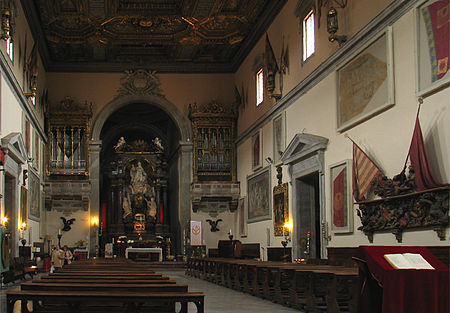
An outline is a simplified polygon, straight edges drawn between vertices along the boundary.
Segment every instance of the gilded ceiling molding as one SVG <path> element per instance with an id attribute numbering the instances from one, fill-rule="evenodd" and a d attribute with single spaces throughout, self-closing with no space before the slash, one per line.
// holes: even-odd
<path id="1" fill-rule="evenodd" d="M 156 70 L 151 70 L 138 69 L 136 70 L 129 70 L 125 71 L 125 76 L 121 78 L 120 82 L 122 87 L 118 89 L 118 93 L 117 97 L 131 95 L 150 95 L 165 98 L 162 91 L 159 87 L 161 83 L 156 75 Z"/>

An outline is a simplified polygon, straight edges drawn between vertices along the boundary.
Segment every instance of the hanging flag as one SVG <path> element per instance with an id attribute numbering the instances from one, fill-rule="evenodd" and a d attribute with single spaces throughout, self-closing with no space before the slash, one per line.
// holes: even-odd
<path id="1" fill-rule="evenodd" d="M 0 165 L 4 165 L 5 160 L 5 156 L 3 151 L 1 149 L 0 152 Z"/>
<path id="2" fill-rule="evenodd" d="M 353 143 L 353 191 L 354 197 L 356 201 L 364 200 L 371 187 L 371 184 L 382 172 L 376 165 L 361 149 L 354 141 Z"/>
<path id="3" fill-rule="evenodd" d="M 106 203 L 102 203 L 102 231 L 106 231 L 106 213 L 107 215 Z"/>
<path id="4" fill-rule="evenodd" d="M 425 147 L 419 120 L 419 114 L 417 114 L 415 126 L 411 143 L 408 155 L 414 172 L 414 179 L 417 191 L 439 187 L 443 186 L 435 177 L 431 167 L 428 161 L 427 153 Z"/>
<path id="5" fill-rule="evenodd" d="M 191 219 L 190 224 L 191 228 L 190 241 L 191 246 L 197 246 L 202 245 L 202 226 L 201 221 L 192 221 Z"/>
<path id="6" fill-rule="evenodd" d="M 264 60 L 264 65 L 266 73 L 266 88 L 269 94 L 272 94 L 275 88 L 275 75 L 279 70 L 273 50 L 269 40 L 268 34 L 266 33 L 265 49 Z"/>
<path id="7" fill-rule="evenodd" d="M 333 180 L 333 219 L 332 219 L 334 227 L 345 227 L 347 218 L 345 209 L 347 205 L 347 198 L 345 195 L 346 185 L 347 169 L 345 166 L 341 171 Z"/>
<path id="8" fill-rule="evenodd" d="M 160 207 L 160 223 L 163 224 L 164 220 L 163 209 L 163 205 L 161 202 Z"/>
<path id="9" fill-rule="evenodd" d="M 448 0 L 439 0 L 429 5 L 422 8 L 422 15 L 423 15 L 426 28 L 429 47 L 430 60 L 432 68 L 432 82 L 442 78 L 447 73 L 449 66 L 450 51 L 449 46 L 449 25 L 450 21 L 449 16 L 449 4 Z"/>

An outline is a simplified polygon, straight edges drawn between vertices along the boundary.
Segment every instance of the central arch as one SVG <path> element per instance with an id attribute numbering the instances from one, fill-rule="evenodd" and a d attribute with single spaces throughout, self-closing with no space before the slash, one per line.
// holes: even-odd
<path id="1" fill-rule="evenodd" d="M 100 178 L 101 172 L 100 156 L 102 149 L 102 131 L 108 119 L 116 112 L 124 107 L 138 103 L 156 107 L 164 111 L 173 122 L 178 130 L 180 139 L 175 150 L 176 164 L 178 172 L 176 184 L 176 195 L 174 195 L 176 212 L 178 217 L 177 221 L 177 225 L 174 225 L 175 252 L 180 253 L 183 248 L 182 232 L 185 227 L 185 222 L 190 220 L 191 213 L 190 190 L 192 178 L 192 154 L 193 150 L 191 140 L 192 132 L 190 124 L 186 118 L 175 105 L 163 97 L 155 95 L 124 95 L 115 98 L 104 106 L 97 116 L 92 126 L 90 145 L 90 180 L 91 184 L 90 207 L 90 217 L 98 217 L 100 214 L 101 201 L 100 196 Z M 98 234 L 93 227 L 91 227 L 90 236 L 90 252 L 94 254 L 98 252 Z"/>

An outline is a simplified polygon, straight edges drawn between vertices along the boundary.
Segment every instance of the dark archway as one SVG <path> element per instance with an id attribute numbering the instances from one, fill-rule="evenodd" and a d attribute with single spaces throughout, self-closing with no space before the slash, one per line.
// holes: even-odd
<path id="1" fill-rule="evenodd" d="M 179 177 L 178 168 L 178 152 L 181 135 L 179 130 L 172 118 L 158 106 L 146 103 L 137 102 L 128 104 L 119 108 L 108 116 L 104 123 L 100 133 L 100 139 L 102 143 L 100 154 L 100 173 L 99 178 L 100 192 L 99 197 L 101 205 L 100 215 L 103 227 L 100 247 L 103 252 L 105 243 L 118 240 L 119 236 L 126 236 L 125 241 L 138 241 L 142 244 L 152 245 L 160 241 L 166 241 L 168 237 L 176 247 L 178 220 L 178 181 Z M 143 163 L 148 183 L 148 188 L 141 192 L 137 193 L 130 184 L 131 167 L 135 166 L 139 162 Z M 132 209 L 128 215 L 123 201 L 132 203 Z M 155 138 L 159 138 L 162 143 L 163 149 L 159 149 L 154 143 Z M 141 223 L 136 223 L 135 217 L 136 213 L 145 220 Z M 125 141 L 124 146 L 117 148 L 117 144 L 122 136 Z M 138 195 L 144 196 L 142 200 L 138 205 Z M 115 254 L 121 254 L 121 250 L 116 250 Z M 142 225 L 141 231 L 135 227 Z"/>

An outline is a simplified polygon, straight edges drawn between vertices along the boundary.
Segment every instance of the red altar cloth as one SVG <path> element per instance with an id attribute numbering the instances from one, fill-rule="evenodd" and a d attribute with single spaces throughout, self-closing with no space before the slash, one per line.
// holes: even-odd
<path id="1" fill-rule="evenodd" d="M 378 299 L 374 301 L 373 294 L 370 290 L 370 284 L 361 284 L 359 288 L 367 288 L 359 291 L 358 313 L 444 313 L 449 312 L 449 268 L 433 255 L 426 247 L 414 246 L 360 246 L 355 257 L 361 262 L 366 263 L 367 267 L 371 274 L 382 288 L 382 299 Z M 392 253 L 420 253 L 436 270 L 416 270 L 412 269 L 404 270 L 395 269 L 385 260 L 384 255 Z M 375 301 L 383 301 L 378 305 Z M 360 265 L 360 277 L 362 275 Z"/>

